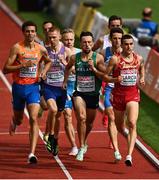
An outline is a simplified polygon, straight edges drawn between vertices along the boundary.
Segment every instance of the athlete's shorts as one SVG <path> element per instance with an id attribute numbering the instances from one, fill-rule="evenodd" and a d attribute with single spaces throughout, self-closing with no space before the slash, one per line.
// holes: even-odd
<path id="1" fill-rule="evenodd" d="M 29 105 L 30 104 L 36 103 L 39 104 L 40 102 L 40 98 L 39 85 L 38 83 L 32 84 L 23 85 L 19 84 L 13 83 L 12 88 L 13 104 L 14 111 L 15 110 L 16 110 L 20 111 L 24 109 L 25 108 L 25 104 Z"/>
<path id="2" fill-rule="evenodd" d="M 87 95 L 83 93 L 76 91 L 73 93 L 73 97 L 75 97 L 79 96 L 85 101 L 87 109 L 88 108 L 93 109 L 97 109 L 99 106 L 99 94 L 95 95 Z"/>
<path id="3" fill-rule="evenodd" d="M 66 90 L 65 90 L 60 87 L 55 87 L 50 85 L 44 84 L 44 97 L 46 101 L 49 99 L 54 99 L 56 102 L 58 109 L 58 111 L 63 111 L 65 106 L 67 95 L 67 94 Z"/>
<path id="4" fill-rule="evenodd" d="M 126 104 L 131 101 L 138 102 L 140 102 L 140 95 L 139 91 L 137 92 L 130 91 L 130 92 L 125 94 L 123 93 L 113 93 L 113 102 L 112 104 L 114 109 L 121 111 L 125 111 L 126 107 Z"/>
<path id="5" fill-rule="evenodd" d="M 112 105 L 110 100 L 111 98 L 111 94 L 113 87 L 110 87 L 108 84 L 105 88 L 104 99 L 104 104 L 105 108 L 111 107 Z"/>
<path id="6" fill-rule="evenodd" d="M 75 82 L 73 81 L 68 81 L 67 86 L 67 97 L 65 105 L 65 108 L 69 108 L 72 109 L 73 105 L 72 100 L 72 96 L 74 89 Z"/>

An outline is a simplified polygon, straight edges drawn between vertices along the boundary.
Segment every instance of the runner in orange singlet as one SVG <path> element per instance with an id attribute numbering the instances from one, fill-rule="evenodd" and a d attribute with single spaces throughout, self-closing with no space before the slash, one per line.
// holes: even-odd
<path id="1" fill-rule="evenodd" d="M 47 50 L 42 46 L 34 41 L 36 34 L 37 28 L 36 24 L 30 21 L 23 23 L 22 30 L 24 36 L 24 40 L 15 44 L 10 51 L 9 57 L 5 64 L 3 71 L 5 73 L 13 73 L 12 98 L 13 96 L 13 110 L 14 112 L 13 119 L 11 122 L 9 130 L 10 135 L 13 135 L 15 133 L 16 127 L 22 123 L 25 105 L 26 105 L 29 113 L 30 133 L 29 131 L 30 139 L 30 153 L 28 157 L 28 163 L 37 163 L 37 157 L 33 154 L 35 154 L 35 150 L 38 138 L 39 129 L 37 119 L 39 108 L 40 97 L 39 90 L 39 77 L 45 78 L 47 72 L 51 65 L 51 61 L 48 56 Z M 40 74 L 39 67 L 42 58 L 44 60 L 45 64 L 43 71 Z"/>

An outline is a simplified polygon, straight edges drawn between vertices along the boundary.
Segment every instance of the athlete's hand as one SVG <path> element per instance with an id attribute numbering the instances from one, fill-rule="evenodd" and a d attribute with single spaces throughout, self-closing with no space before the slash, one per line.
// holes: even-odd
<path id="1" fill-rule="evenodd" d="M 63 82 L 62 87 L 62 88 L 66 90 L 67 88 L 67 82 Z"/>
<path id="2" fill-rule="evenodd" d="M 20 63 L 22 64 L 22 67 L 32 67 L 36 65 L 34 62 L 29 60 L 29 61 L 24 62 Z"/>
<path id="3" fill-rule="evenodd" d="M 91 70 L 95 71 L 96 68 L 94 67 L 94 63 L 92 59 L 89 59 L 88 62 L 89 66 L 91 69 Z"/>
<path id="4" fill-rule="evenodd" d="M 60 62 L 61 63 L 65 65 L 67 64 L 65 58 L 65 56 L 61 54 L 60 55 L 59 53 L 58 58 Z"/>
<path id="5" fill-rule="evenodd" d="M 143 86 L 145 85 L 145 81 L 143 77 L 142 76 L 139 80 L 140 85 Z"/>
<path id="6" fill-rule="evenodd" d="M 123 79 L 123 77 L 121 76 L 119 76 L 118 75 L 117 80 L 116 82 L 120 83 Z"/>
<path id="7" fill-rule="evenodd" d="M 40 78 L 44 80 L 46 79 L 46 73 L 45 73 L 42 71 L 40 75 Z"/>

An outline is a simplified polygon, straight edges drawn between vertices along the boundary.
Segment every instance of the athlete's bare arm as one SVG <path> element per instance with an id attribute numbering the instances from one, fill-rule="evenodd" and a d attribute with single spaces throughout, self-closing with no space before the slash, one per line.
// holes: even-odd
<path id="1" fill-rule="evenodd" d="M 92 59 L 89 59 L 88 63 L 90 67 L 95 74 L 98 78 L 102 79 L 103 76 L 106 71 L 106 68 L 104 62 L 104 57 L 100 54 L 97 53 L 96 62 L 96 66 L 95 68 L 94 63 Z"/>
<path id="2" fill-rule="evenodd" d="M 103 38 L 99 38 L 94 44 L 94 45 L 92 49 L 94 51 L 95 51 L 101 47 L 103 46 L 103 40 L 104 42 Z"/>
<path id="3" fill-rule="evenodd" d="M 31 61 L 23 62 L 19 62 L 18 59 L 18 54 L 20 53 L 19 50 L 19 45 L 17 44 L 15 44 L 10 50 L 9 56 L 4 66 L 3 71 L 6 75 L 6 73 L 11 73 L 17 71 L 17 70 L 22 68 L 25 67 L 30 67 L 36 65 Z M 15 61 L 19 63 L 17 65 L 13 65 Z"/>
<path id="4" fill-rule="evenodd" d="M 141 86 L 144 86 L 145 84 L 145 74 L 144 61 L 142 57 L 140 59 L 140 63 L 139 76 L 140 74 L 139 82 Z"/>
<path id="5" fill-rule="evenodd" d="M 49 69 L 50 69 L 51 65 L 51 59 L 50 59 L 47 51 L 42 45 L 41 47 L 42 57 L 44 57 L 44 59 L 42 58 L 45 64 L 45 65 L 40 74 L 40 76 L 43 80 L 44 79 L 46 78 L 46 74 Z"/>
<path id="6" fill-rule="evenodd" d="M 66 66 L 70 58 L 71 54 L 71 50 L 69 48 L 65 47 L 65 54 L 63 55 L 59 54 L 61 55 L 58 55 L 58 57 L 61 63 L 65 65 Z"/>
<path id="7" fill-rule="evenodd" d="M 75 55 L 72 55 L 70 58 L 70 59 L 67 65 L 66 66 L 64 75 L 63 88 L 66 89 L 68 77 L 71 72 L 72 68 L 75 64 L 75 57 L 76 59 Z"/>
<path id="8" fill-rule="evenodd" d="M 104 57 L 105 57 L 105 53 L 106 49 L 102 49 L 99 53 Z"/>
<path id="9" fill-rule="evenodd" d="M 121 76 L 116 77 L 114 78 L 111 76 L 109 75 L 113 72 L 113 68 L 114 70 L 118 62 L 118 60 L 117 56 L 114 55 L 114 57 L 113 55 L 109 62 L 106 69 L 106 72 L 103 77 L 103 81 L 110 82 L 115 82 L 113 83 L 117 82 L 121 82 L 122 78 Z"/>

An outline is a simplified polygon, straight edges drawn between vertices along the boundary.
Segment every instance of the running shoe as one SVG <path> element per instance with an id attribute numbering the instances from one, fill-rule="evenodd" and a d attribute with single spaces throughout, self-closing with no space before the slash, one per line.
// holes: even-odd
<path id="1" fill-rule="evenodd" d="M 48 141 L 49 135 L 44 134 L 43 136 L 43 140 L 47 143 Z"/>
<path id="2" fill-rule="evenodd" d="M 121 153 L 120 155 L 119 151 L 115 151 L 114 153 L 115 161 L 117 162 L 121 160 L 122 158 Z"/>
<path id="3" fill-rule="evenodd" d="M 86 153 L 88 149 L 88 145 L 86 143 L 83 148 L 84 152 L 84 155 Z"/>
<path id="4" fill-rule="evenodd" d="M 30 153 L 28 157 L 28 163 L 31 164 L 37 164 L 37 157 L 32 153 Z"/>
<path id="5" fill-rule="evenodd" d="M 46 143 L 46 146 L 47 150 L 51 153 L 52 152 L 51 147 L 51 141 L 52 137 L 51 136 L 53 135 L 49 135 L 48 139 Z M 43 136 L 43 138 L 44 138 L 44 137 Z"/>
<path id="6" fill-rule="evenodd" d="M 108 116 L 106 115 L 105 114 L 102 120 L 103 126 L 106 128 L 108 128 Z"/>
<path id="7" fill-rule="evenodd" d="M 17 125 L 13 122 L 13 119 L 10 123 L 9 129 L 9 133 L 12 137 L 15 133 Z"/>
<path id="8" fill-rule="evenodd" d="M 76 157 L 76 160 L 81 161 L 83 161 L 85 150 L 83 146 L 82 148 L 80 148 Z"/>
<path id="9" fill-rule="evenodd" d="M 76 146 L 74 148 L 73 146 L 70 152 L 69 155 L 76 156 L 78 153 L 78 149 Z"/>
<path id="10" fill-rule="evenodd" d="M 132 156 L 131 155 L 127 155 L 126 157 L 125 164 L 128 166 L 132 166 Z"/>
<path id="11" fill-rule="evenodd" d="M 58 140 L 53 136 L 55 135 L 49 135 L 48 142 L 47 140 L 47 145 L 46 145 L 49 152 L 51 152 L 55 157 L 58 153 Z"/>

